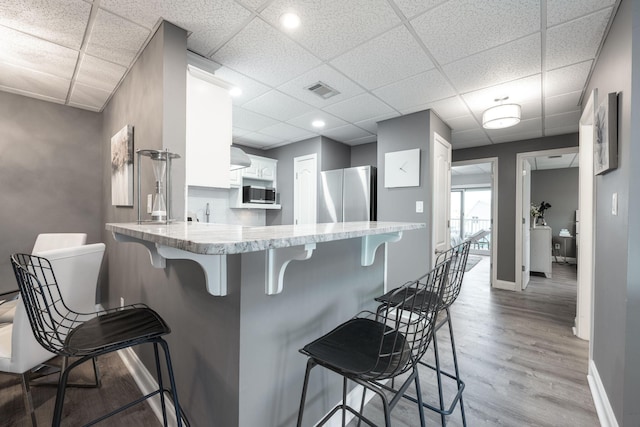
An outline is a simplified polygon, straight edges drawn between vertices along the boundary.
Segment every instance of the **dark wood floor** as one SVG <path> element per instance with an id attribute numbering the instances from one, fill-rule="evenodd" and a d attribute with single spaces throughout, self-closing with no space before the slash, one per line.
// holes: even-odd
<path id="1" fill-rule="evenodd" d="M 533 275 L 529 287 L 523 292 L 513 292 L 489 288 L 489 260 L 486 258 L 466 274 L 462 292 L 452 309 L 455 338 L 462 378 L 467 385 L 463 395 L 468 426 L 544 426 L 583 427 L 600 426 L 587 381 L 588 343 L 573 336 L 572 331 L 575 315 L 576 291 L 576 266 L 553 264 L 553 280 Z M 392 413 L 393 426 L 418 426 L 419 420 L 415 405 L 402 400 Z M 430 370 L 422 368 L 420 372 L 423 395 L 430 404 L 437 403 L 437 388 L 435 377 Z M 445 327 L 438 332 L 438 340 L 442 363 L 452 371 L 449 335 Z M 373 399 L 365 411 L 365 415 L 382 424 L 380 405 Z M 458 408 L 447 420 L 447 426 L 461 426 L 463 422 Z M 440 425 L 439 415 L 427 410 L 427 425 Z M 450 379 L 445 392 L 451 396 L 456 387 Z M 432 361 L 432 350 L 425 355 Z"/>
<path id="2" fill-rule="evenodd" d="M 573 266 L 553 264 L 553 279 L 533 277 L 527 291 L 519 293 L 490 289 L 488 283 L 489 266 L 486 258 L 466 274 L 462 292 L 452 309 L 459 360 L 466 387 L 464 395 L 468 426 L 541 426 L 586 427 L 599 425 L 587 382 L 588 343 L 574 337 L 571 330 L 575 315 L 576 272 Z M 138 390 L 117 355 L 111 355 L 100 358 L 103 385 L 101 389 L 68 389 L 63 426 L 79 425 L 138 394 Z M 30 426 L 24 408 L 18 377 L 0 374 L 0 426 Z M 160 426 L 147 404 L 143 404 L 105 422 L 100 426 Z M 32 387 L 39 423 L 44 426 L 49 425 L 55 398 L 55 387 Z M 401 401 L 393 412 L 393 426 L 417 426 L 418 420 L 415 405 Z M 436 379 L 428 369 L 421 369 L 421 381 L 425 398 L 435 404 Z M 451 367 L 448 334 L 444 327 L 439 333 L 441 359 L 445 367 Z M 372 401 L 364 413 L 373 419 L 381 420 L 378 402 Z M 458 410 L 448 419 L 448 426 L 462 426 L 460 414 Z M 439 418 L 427 411 L 428 425 L 439 425 Z M 447 382 L 446 393 L 451 394 L 453 387 Z M 89 376 L 91 369 L 85 369 L 82 376 Z"/>
<path id="3" fill-rule="evenodd" d="M 80 426 L 140 396 L 139 390 L 117 354 L 113 353 L 99 358 L 99 364 L 102 382 L 102 388 L 68 388 L 66 394 L 62 426 Z M 19 376 L 0 374 L 0 427 L 31 427 L 31 422 L 25 411 Z M 99 424 L 99 426 L 130 427 L 138 426 L 147 427 L 161 426 L 147 403 L 142 403 Z M 38 426 L 50 426 L 54 408 L 56 387 L 52 386 L 31 386 Z M 76 368 L 70 375 L 70 381 L 81 382 L 90 382 L 92 378 L 91 363 Z"/>

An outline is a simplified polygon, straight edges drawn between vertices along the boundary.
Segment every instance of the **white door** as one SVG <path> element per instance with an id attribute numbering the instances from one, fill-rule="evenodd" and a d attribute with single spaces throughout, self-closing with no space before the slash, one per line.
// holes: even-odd
<path id="1" fill-rule="evenodd" d="M 522 290 L 527 288 L 530 278 L 530 225 L 531 187 L 531 165 L 527 159 L 523 159 L 522 170 L 523 177 L 522 178 L 522 246 Z"/>
<path id="2" fill-rule="evenodd" d="M 579 122 L 579 224 L 580 228 L 577 234 L 577 293 L 576 326 L 575 335 L 582 339 L 589 340 L 591 335 L 592 315 L 592 299 L 594 275 L 594 264 L 593 260 L 594 244 L 594 184 L 593 165 L 595 124 L 594 111 L 597 105 L 597 90 L 594 90 L 588 100 Z"/>
<path id="3" fill-rule="evenodd" d="M 313 224 L 317 222 L 317 156 L 315 153 L 310 155 L 302 156 L 294 158 L 294 224 Z"/>
<path id="4" fill-rule="evenodd" d="M 451 145 L 443 138 L 439 134 L 435 133 L 432 157 L 432 204 L 433 208 L 432 213 L 432 245 L 434 250 L 432 262 L 434 262 L 438 253 L 445 251 L 450 248 L 450 225 L 449 221 L 450 209 L 451 177 Z"/>

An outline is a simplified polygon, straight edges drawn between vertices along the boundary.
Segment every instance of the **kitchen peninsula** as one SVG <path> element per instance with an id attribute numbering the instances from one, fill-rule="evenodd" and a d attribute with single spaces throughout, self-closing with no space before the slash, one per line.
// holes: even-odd
<path id="1" fill-rule="evenodd" d="M 189 415 L 198 424 L 217 426 L 284 426 L 295 425 L 306 360 L 297 350 L 363 309 L 372 307 L 373 298 L 384 291 L 386 243 L 400 240 L 403 232 L 424 228 L 426 224 L 393 222 L 357 222 L 255 227 L 179 222 L 168 224 L 109 223 L 106 227 L 117 241 L 142 244 L 149 253 L 153 267 L 169 268 L 177 262 L 183 271 L 193 260 L 204 269 L 207 294 L 200 292 L 194 307 L 182 305 L 183 315 L 206 327 L 197 329 L 171 324 L 171 338 L 193 348 L 190 352 L 182 349 L 174 355 L 180 395 Z M 311 382 L 318 387 L 309 391 L 307 410 L 308 419 L 320 419 L 341 397 L 341 381 L 323 372 L 324 380 Z M 191 401 L 204 399 L 210 402 L 209 407 L 190 407 Z M 183 287 L 192 287 L 193 283 L 179 282 Z"/>

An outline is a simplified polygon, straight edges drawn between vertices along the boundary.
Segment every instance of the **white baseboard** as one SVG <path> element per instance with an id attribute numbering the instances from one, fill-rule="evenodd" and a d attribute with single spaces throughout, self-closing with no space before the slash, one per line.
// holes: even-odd
<path id="1" fill-rule="evenodd" d="M 594 362 L 590 359 L 589 364 L 589 373 L 587 377 L 598 416 L 602 427 L 617 427 L 619 426 L 605 390 Z"/>
<path id="2" fill-rule="evenodd" d="M 516 283 L 514 282 L 505 281 L 501 280 L 496 280 L 493 285 L 493 287 L 499 289 L 515 291 L 516 289 Z"/>

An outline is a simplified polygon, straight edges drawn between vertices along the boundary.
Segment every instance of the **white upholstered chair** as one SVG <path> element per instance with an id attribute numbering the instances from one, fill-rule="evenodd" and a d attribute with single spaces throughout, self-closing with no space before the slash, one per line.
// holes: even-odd
<path id="1" fill-rule="evenodd" d="M 95 298 L 97 281 L 105 248 L 103 243 L 94 244 L 39 252 L 38 255 L 46 258 L 51 262 L 62 295 L 69 308 L 82 312 L 95 312 Z M 0 327 L 0 371 L 20 375 L 22 379 L 22 384 L 26 409 L 30 414 L 33 426 L 37 424 L 29 384 L 30 371 L 55 356 L 43 348 L 35 339 L 22 300 L 17 301 L 15 316 L 13 322 Z"/>
<path id="2" fill-rule="evenodd" d="M 40 233 L 37 237 L 32 250 L 32 254 L 39 254 L 40 252 L 77 246 L 86 245 L 87 233 Z M 0 326 L 4 323 L 12 323 L 15 314 L 17 303 L 17 298 L 13 298 L 0 303 Z"/>

